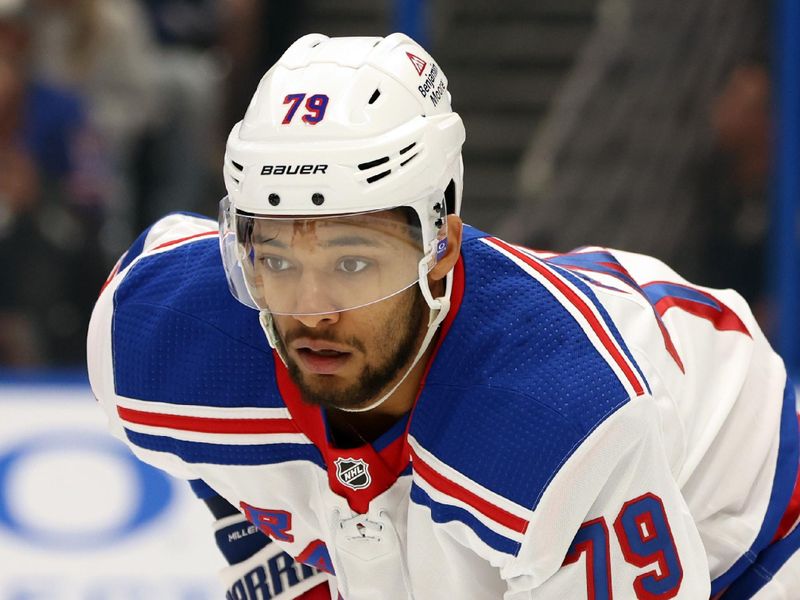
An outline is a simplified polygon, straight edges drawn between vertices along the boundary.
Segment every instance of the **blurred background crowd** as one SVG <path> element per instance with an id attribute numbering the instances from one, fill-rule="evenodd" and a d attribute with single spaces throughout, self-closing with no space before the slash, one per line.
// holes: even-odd
<path id="1" fill-rule="evenodd" d="M 168 211 L 183 210 L 212 215 L 223 192 L 220 167 L 227 130 L 242 114 L 259 77 L 296 35 L 299 3 L 267 2 L 251 0 L 0 0 L 0 274 L 0 364 L 7 366 L 79 366 L 83 364 L 86 326 L 94 300 L 110 268 L 140 230 Z"/>
<path id="2" fill-rule="evenodd" d="M 764 250 L 769 224 L 767 195 L 772 149 L 769 3 L 762 0 L 420 0 L 424 20 L 410 29 L 443 65 L 457 109 L 466 123 L 464 217 L 467 222 L 526 245 L 560 251 L 595 244 L 654 254 L 698 284 L 739 289 L 756 307 L 759 318 L 770 327 Z M 241 117 L 261 75 L 300 34 L 316 31 L 330 35 L 384 35 L 403 26 L 396 0 L 0 0 L 0 368 L 83 367 L 86 325 L 94 300 L 114 262 L 141 229 L 168 211 L 183 210 L 214 216 L 223 189 L 221 167 L 226 132 Z"/>

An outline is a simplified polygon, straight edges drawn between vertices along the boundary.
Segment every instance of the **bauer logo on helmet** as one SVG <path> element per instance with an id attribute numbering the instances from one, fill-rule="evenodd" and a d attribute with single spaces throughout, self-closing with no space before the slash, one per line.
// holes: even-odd
<path id="1" fill-rule="evenodd" d="M 328 164 L 305 164 L 301 165 L 264 165 L 261 170 L 261 175 L 294 175 L 325 174 L 328 167 Z"/>

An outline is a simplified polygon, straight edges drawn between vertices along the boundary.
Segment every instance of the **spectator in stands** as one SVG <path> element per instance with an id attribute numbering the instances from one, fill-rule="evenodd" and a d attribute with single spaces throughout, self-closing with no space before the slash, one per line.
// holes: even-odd
<path id="1" fill-rule="evenodd" d="M 137 157 L 136 174 L 137 219 L 136 230 L 140 230 L 170 211 L 187 210 L 210 215 L 215 213 L 218 199 L 223 192 L 217 166 L 224 147 L 224 136 L 220 121 L 226 67 L 227 63 L 218 48 L 223 19 L 223 3 L 218 0 L 146 0 L 142 3 L 147 10 L 159 58 L 157 71 L 160 103 L 157 119 L 149 131 Z"/>
<path id="2" fill-rule="evenodd" d="M 757 315 L 763 321 L 768 317 L 764 299 L 766 249 L 765 245 L 769 226 L 767 191 L 771 160 L 772 134 L 770 77 L 765 60 L 749 59 L 736 66 L 731 72 L 713 103 L 711 113 L 711 122 L 714 139 L 714 151 L 699 179 L 701 200 L 707 202 L 709 214 L 713 216 L 713 224 L 707 242 L 708 253 L 711 258 L 728 257 L 722 262 L 723 270 L 710 269 L 708 276 L 709 285 L 718 287 L 725 285 L 737 289 L 754 304 Z"/>
<path id="3" fill-rule="evenodd" d="M 25 366 L 35 364 L 41 360 L 43 354 L 34 319 L 23 308 L 16 292 L 20 288 L 14 275 L 18 275 L 17 266 L 11 262 L 19 256 L 16 247 L 26 241 L 18 234 L 26 228 L 20 223 L 37 203 L 40 190 L 40 182 L 31 154 L 18 142 L 17 133 L 19 129 L 19 107 L 24 99 L 24 85 L 17 72 L 8 61 L 2 58 L 6 53 L 4 47 L 0 53 L 0 272 L 7 281 L 0 288 L 0 364 L 8 366 Z M 0 17 L 0 29 L 5 25 Z M 6 36 L 0 35 L 1 42 Z"/>
<path id="4" fill-rule="evenodd" d="M 158 117 L 159 106 L 158 55 L 146 14 L 136 0 L 31 0 L 34 29 L 32 39 L 32 64 L 37 77 L 50 84 L 73 90 L 86 99 L 90 124 L 104 140 L 105 150 L 112 167 L 112 187 L 109 198 L 109 216 L 103 236 L 107 256 L 115 255 L 129 242 L 132 235 L 136 208 L 133 196 L 133 160 L 141 138 Z"/>
<path id="5" fill-rule="evenodd" d="M 0 291 L 0 363 L 8 365 L 78 364 L 83 354 L 83 335 L 96 288 L 109 266 L 103 262 L 97 241 L 97 233 L 103 221 L 104 175 L 107 171 L 96 138 L 88 127 L 81 98 L 42 83 L 31 76 L 27 59 L 32 17 L 25 1 L 0 3 L 0 271 L 5 279 Z"/>

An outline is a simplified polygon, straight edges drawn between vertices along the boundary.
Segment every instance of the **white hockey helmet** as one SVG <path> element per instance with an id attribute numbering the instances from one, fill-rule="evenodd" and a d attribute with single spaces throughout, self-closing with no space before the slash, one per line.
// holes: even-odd
<path id="1" fill-rule="evenodd" d="M 261 80 L 243 120 L 234 126 L 227 141 L 223 174 L 228 195 L 220 204 L 221 250 L 232 293 L 244 304 L 274 314 L 312 314 L 347 310 L 380 301 L 419 282 L 430 308 L 440 310 L 442 298 L 432 299 L 425 277 L 447 248 L 446 213 L 459 213 L 463 178 L 461 149 L 465 136 L 462 119 L 452 111 L 445 76 L 429 54 L 405 34 L 396 33 L 386 37 L 329 38 L 319 34 L 306 35 L 295 42 Z M 304 304 L 295 284 L 303 276 L 321 291 L 313 303 Z M 318 248 L 332 246 L 341 249 L 334 262 Z M 371 247 L 371 252 L 355 251 L 348 243 Z M 371 263 L 373 278 L 363 279 Z"/>

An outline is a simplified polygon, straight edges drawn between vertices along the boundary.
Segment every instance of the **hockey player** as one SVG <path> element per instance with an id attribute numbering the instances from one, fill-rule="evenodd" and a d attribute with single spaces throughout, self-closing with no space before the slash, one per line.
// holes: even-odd
<path id="1" fill-rule="evenodd" d="M 228 195 L 221 204 L 219 225 L 189 214 L 167 216 L 144 232 L 121 259 L 96 304 L 88 339 L 90 378 L 113 430 L 142 460 L 188 480 L 218 518 L 217 539 L 231 566 L 224 571 L 229 598 L 450 599 L 607 599 L 798 598 L 798 435 L 794 395 L 781 359 L 772 351 L 744 302 L 735 292 L 693 286 L 654 258 L 590 247 L 563 255 L 533 252 L 461 224 L 463 124 L 451 107 L 446 77 L 428 53 L 403 34 L 384 38 L 301 37 L 263 78 L 244 118 L 231 132 L 223 166 Z"/>

